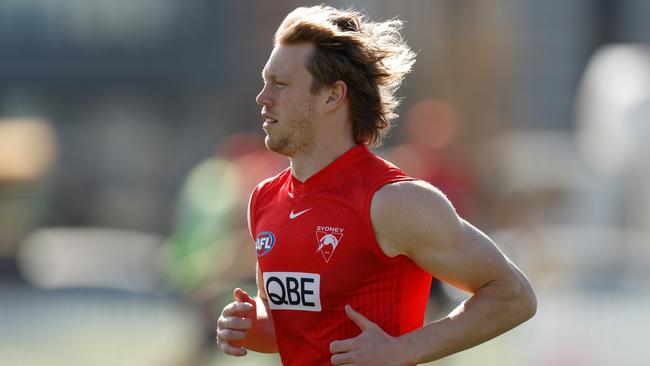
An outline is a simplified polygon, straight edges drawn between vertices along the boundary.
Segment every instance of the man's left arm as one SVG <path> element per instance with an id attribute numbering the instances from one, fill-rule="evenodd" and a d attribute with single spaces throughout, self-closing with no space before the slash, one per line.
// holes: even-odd
<path id="1" fill-rule="evenodd" d="M 383 251 L 389 256 L 406 255 L 424 269 L 440 280 L 471 293 L 471 297 L 442 319 L 432 322 L 419 329 L 399 337 L 392 337 L 350 307 L 346 307 L 346 313 L 363 331 L 358 337 L 332 342 L 331 347 L 333 365 L 407 365 L 432 361 L 469 348 L 496 337 L 532 317 L 536 310 L 536 298 L 531 285 L 525 276 L 499 249 L 485 234 L 458 216 L 450 203 L 442 193 L 430 185 L 418 181 L 394 183 L 383 187 L 374 195 L 371 207 L 371 217 L 377 239 Z"/>

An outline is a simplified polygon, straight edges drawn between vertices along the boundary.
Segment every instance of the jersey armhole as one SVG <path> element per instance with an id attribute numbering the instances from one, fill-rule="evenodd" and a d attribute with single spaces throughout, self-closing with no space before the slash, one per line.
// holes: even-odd
<path id="1" fill-rule="evenodd" d="M 371 185 L 363 205 L 362 211 L 364 227 L 367 237 L 371 239 L 370 246 L 371 250 L 382 260 L 389 260 L 395 258 L 386 255 L 379 245 L 374 229 L 370 212 L 372 200 L 376 192 L 381 188 L 386 185 L 399 182 L 408 181 L 414 181 L 419 179 L 406 176 L 399 176 L 397 177 L 391 177 L 382 179 Z"/>
<path id="2" fill-rule="evenodd" d="M 247 217 L 249 229 L 249 233 L 254 241 L 256 239 L 254 234 L 256 225 L 255 219 L 256 217 L 256 202 L 260 189 L 259 184 L 253 191 L 249 199 L 247 214 Z"/>

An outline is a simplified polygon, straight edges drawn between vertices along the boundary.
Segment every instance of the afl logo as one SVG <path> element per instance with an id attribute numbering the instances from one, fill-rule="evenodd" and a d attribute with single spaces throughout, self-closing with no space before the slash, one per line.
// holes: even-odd
<path id="1" fill-rule="evenodd" d="M 257 257 L 263 256 L 270 252 L 273 247 L 275 243 L 275 236 L 272 232 L 268 231 L 264 231 L 259 234 L 256 239 L 256 251 Z"/>

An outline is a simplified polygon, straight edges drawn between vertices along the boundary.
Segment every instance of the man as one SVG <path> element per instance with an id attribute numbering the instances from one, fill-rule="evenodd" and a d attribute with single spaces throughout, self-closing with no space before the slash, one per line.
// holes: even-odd
<path id="1" fill-rule="evenodd" d="M 217 342 L 225 354 L 243 357 L 248 349 L 260 352 L 279 352 L 284 365 L 408 365 L 435 360 L 476 345 L 501 334 L 533 316 L 537 300 L 528 280 L 483 233 L 459 217 L 445 196 L 434 187 L 404 175 L 398 168 L 372 154 L 366 145 L 380 142 L 397 104 L 394 93 L 414 62 L 414 55 L 399 37 L 400 21 L 368 22 L 359 13 L 320 6 L 296 9 L 285 18 L 275 36 L 275 46 L 263 72 L 264 86 L 256 100 L 262 107 L 267 148 L 290 158 L 290 168 L 260 184 L 253 192 L 249 206 L 249 222 L 252 236 L 256 239 L 258 295 L 254 300 L 240 288 L 234 291 L 235 301 L 224 308 L 217 322 Z M 431 275 L 473 294 L 447 317 L 422 326 Z"/>

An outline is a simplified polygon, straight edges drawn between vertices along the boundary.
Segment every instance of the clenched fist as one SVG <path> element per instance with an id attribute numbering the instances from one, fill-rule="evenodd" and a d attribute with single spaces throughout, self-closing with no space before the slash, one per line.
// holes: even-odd
<path id="1" fill-rule="evenodd" d="M 248 331 L 252 329 L 257 316 L 256 313 L 256 302 L 244 291 L 239 288 L 234 290 L 234 297 L 235 301 L 227 305 L 223 310 L 217 322 L 217 344 L 224 353 L 234 356 L 244 356 L 247 352 L 243 345 L 247 335 Z"/>

